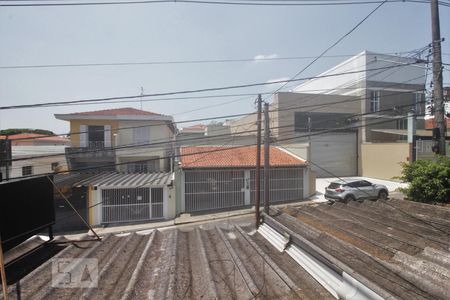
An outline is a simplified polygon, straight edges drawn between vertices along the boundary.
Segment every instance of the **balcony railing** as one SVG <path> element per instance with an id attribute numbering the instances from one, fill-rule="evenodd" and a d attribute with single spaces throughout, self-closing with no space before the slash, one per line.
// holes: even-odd
<path id="1" fill-rule="evenodd" d="M 88 147 L 69 147 L 65 148 L 66 154 L 67 156 L 72 157 L 88 158 L 89 157 L 97 158 L 104 157 L 114 157 L 115 155 L 115 151 L 113 148 L 109 147 L 104 147 L 104 142 L 92 141 L 88 143 Z"/>

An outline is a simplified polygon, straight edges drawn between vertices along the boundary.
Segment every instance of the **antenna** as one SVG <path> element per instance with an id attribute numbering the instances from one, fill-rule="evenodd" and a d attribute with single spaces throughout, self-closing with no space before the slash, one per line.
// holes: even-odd
<path id="1" fill-rule="evenodd" d="M 142 98 L 144 94 L 144 90 L 142 86 L 141 87 L 141 96 L 140 101 L 141 99 L 140 104 L 140 109 L 143 110 L 143 104 L 142 103 L 143 99 Z"/>

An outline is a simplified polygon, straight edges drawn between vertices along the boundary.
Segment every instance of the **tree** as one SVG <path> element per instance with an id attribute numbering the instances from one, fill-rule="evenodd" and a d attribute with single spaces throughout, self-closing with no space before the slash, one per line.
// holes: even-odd
<path id="1" fill-rule="evenodd" d="M 450 203 L 450 157 L 439 156 L 434 160 L 420 160 L 410 163 L 402 163 L 403 170 L 400 179 L 405 182 L 409 183 L 408 187 L 402 190 L 412 201 L 428 203 L 434 203 L 438 202 L 443 203 Z"/>
<path id="2" fill-rule="evenodd" d="M 20 128 L 12 128 L 8 129 L 0 130 L 0 135 L 13 135 L 23 133 L 32 133 L 46 135 L 53 135 L 55 134 L 51 131 L 42 129 L 38 129 Z"/>

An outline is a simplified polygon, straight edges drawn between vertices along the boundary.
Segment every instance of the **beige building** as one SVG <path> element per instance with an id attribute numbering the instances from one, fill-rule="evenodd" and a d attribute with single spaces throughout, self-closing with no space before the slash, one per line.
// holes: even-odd
<path id="1" fill-rule="evenodd" d="M 68 114 L 55 114 L 56 119 L 70 121 L 71 135 L 71 147 L 66 149 L 68 163 L 71 170 L 99 169 L 127 173 L 147 173 L 171 170 L 171 156 L 173 152 L 174 132 L 173 117 L 131 108 L 112 109 Z"/>

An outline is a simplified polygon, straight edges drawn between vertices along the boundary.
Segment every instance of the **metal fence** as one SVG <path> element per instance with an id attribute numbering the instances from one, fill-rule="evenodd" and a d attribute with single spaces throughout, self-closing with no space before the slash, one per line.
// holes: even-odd
<path id="1" fill-rule="evenodd" d="M 436 155 L 432 152 L 433 141 L 431 140 L 417 140 L 416 143 L 416 159 L 418 160 L 425 159 L 423 160 L 430 159 L 434 159 Z M 446 140 L 446 155 L 450 157 L 450 142 Z"/>
<path id="2" fill-rule="evenodd" d="M 163 218 L 163 188 L 121 188 L 119 189 L 102 189 L 102 223 L 111 223 L 122 222 L 139 221 L 157 219 Z"/>
<path id="3" fill-rule="evenodd" d="M 187 212 L 243 206 L 244 204 L 244 183 L 245 179 L 243 170 L 190 170 L 185 172 L 185 209 Z"/>
<path id="4" fill-rule="evenodd" d="M 269 199 L 270 203 L 282 202 L 286 201 L 299 200 L 303 198 L 303 168 L 277 168 L 275 169 L 271 169 L 269 173 Z M 250 200 L 252 205 L 255 204 L 256 190 L 255 184 L 256 182 L 255 178 L 256 170 L 251 170 L 250 178 Z M 264 170 L 261 170 L 260 183 L 260 198 L 261 204 L 264 204 Z"/>
<path id="5" fill-rule="evenodd" d="M 255 170 L 187 170 L 185 173 L 185 210 L 189 212 L 237 207 L 254 204 L 255 200 Z M 271 203 L 298 200 L 303 199 L 303 168 L 278 168 L 270 170 L 270 199 Z M 264 173 L 262 170 L 261 175 L 261 203 L 264 203 Z"/>

